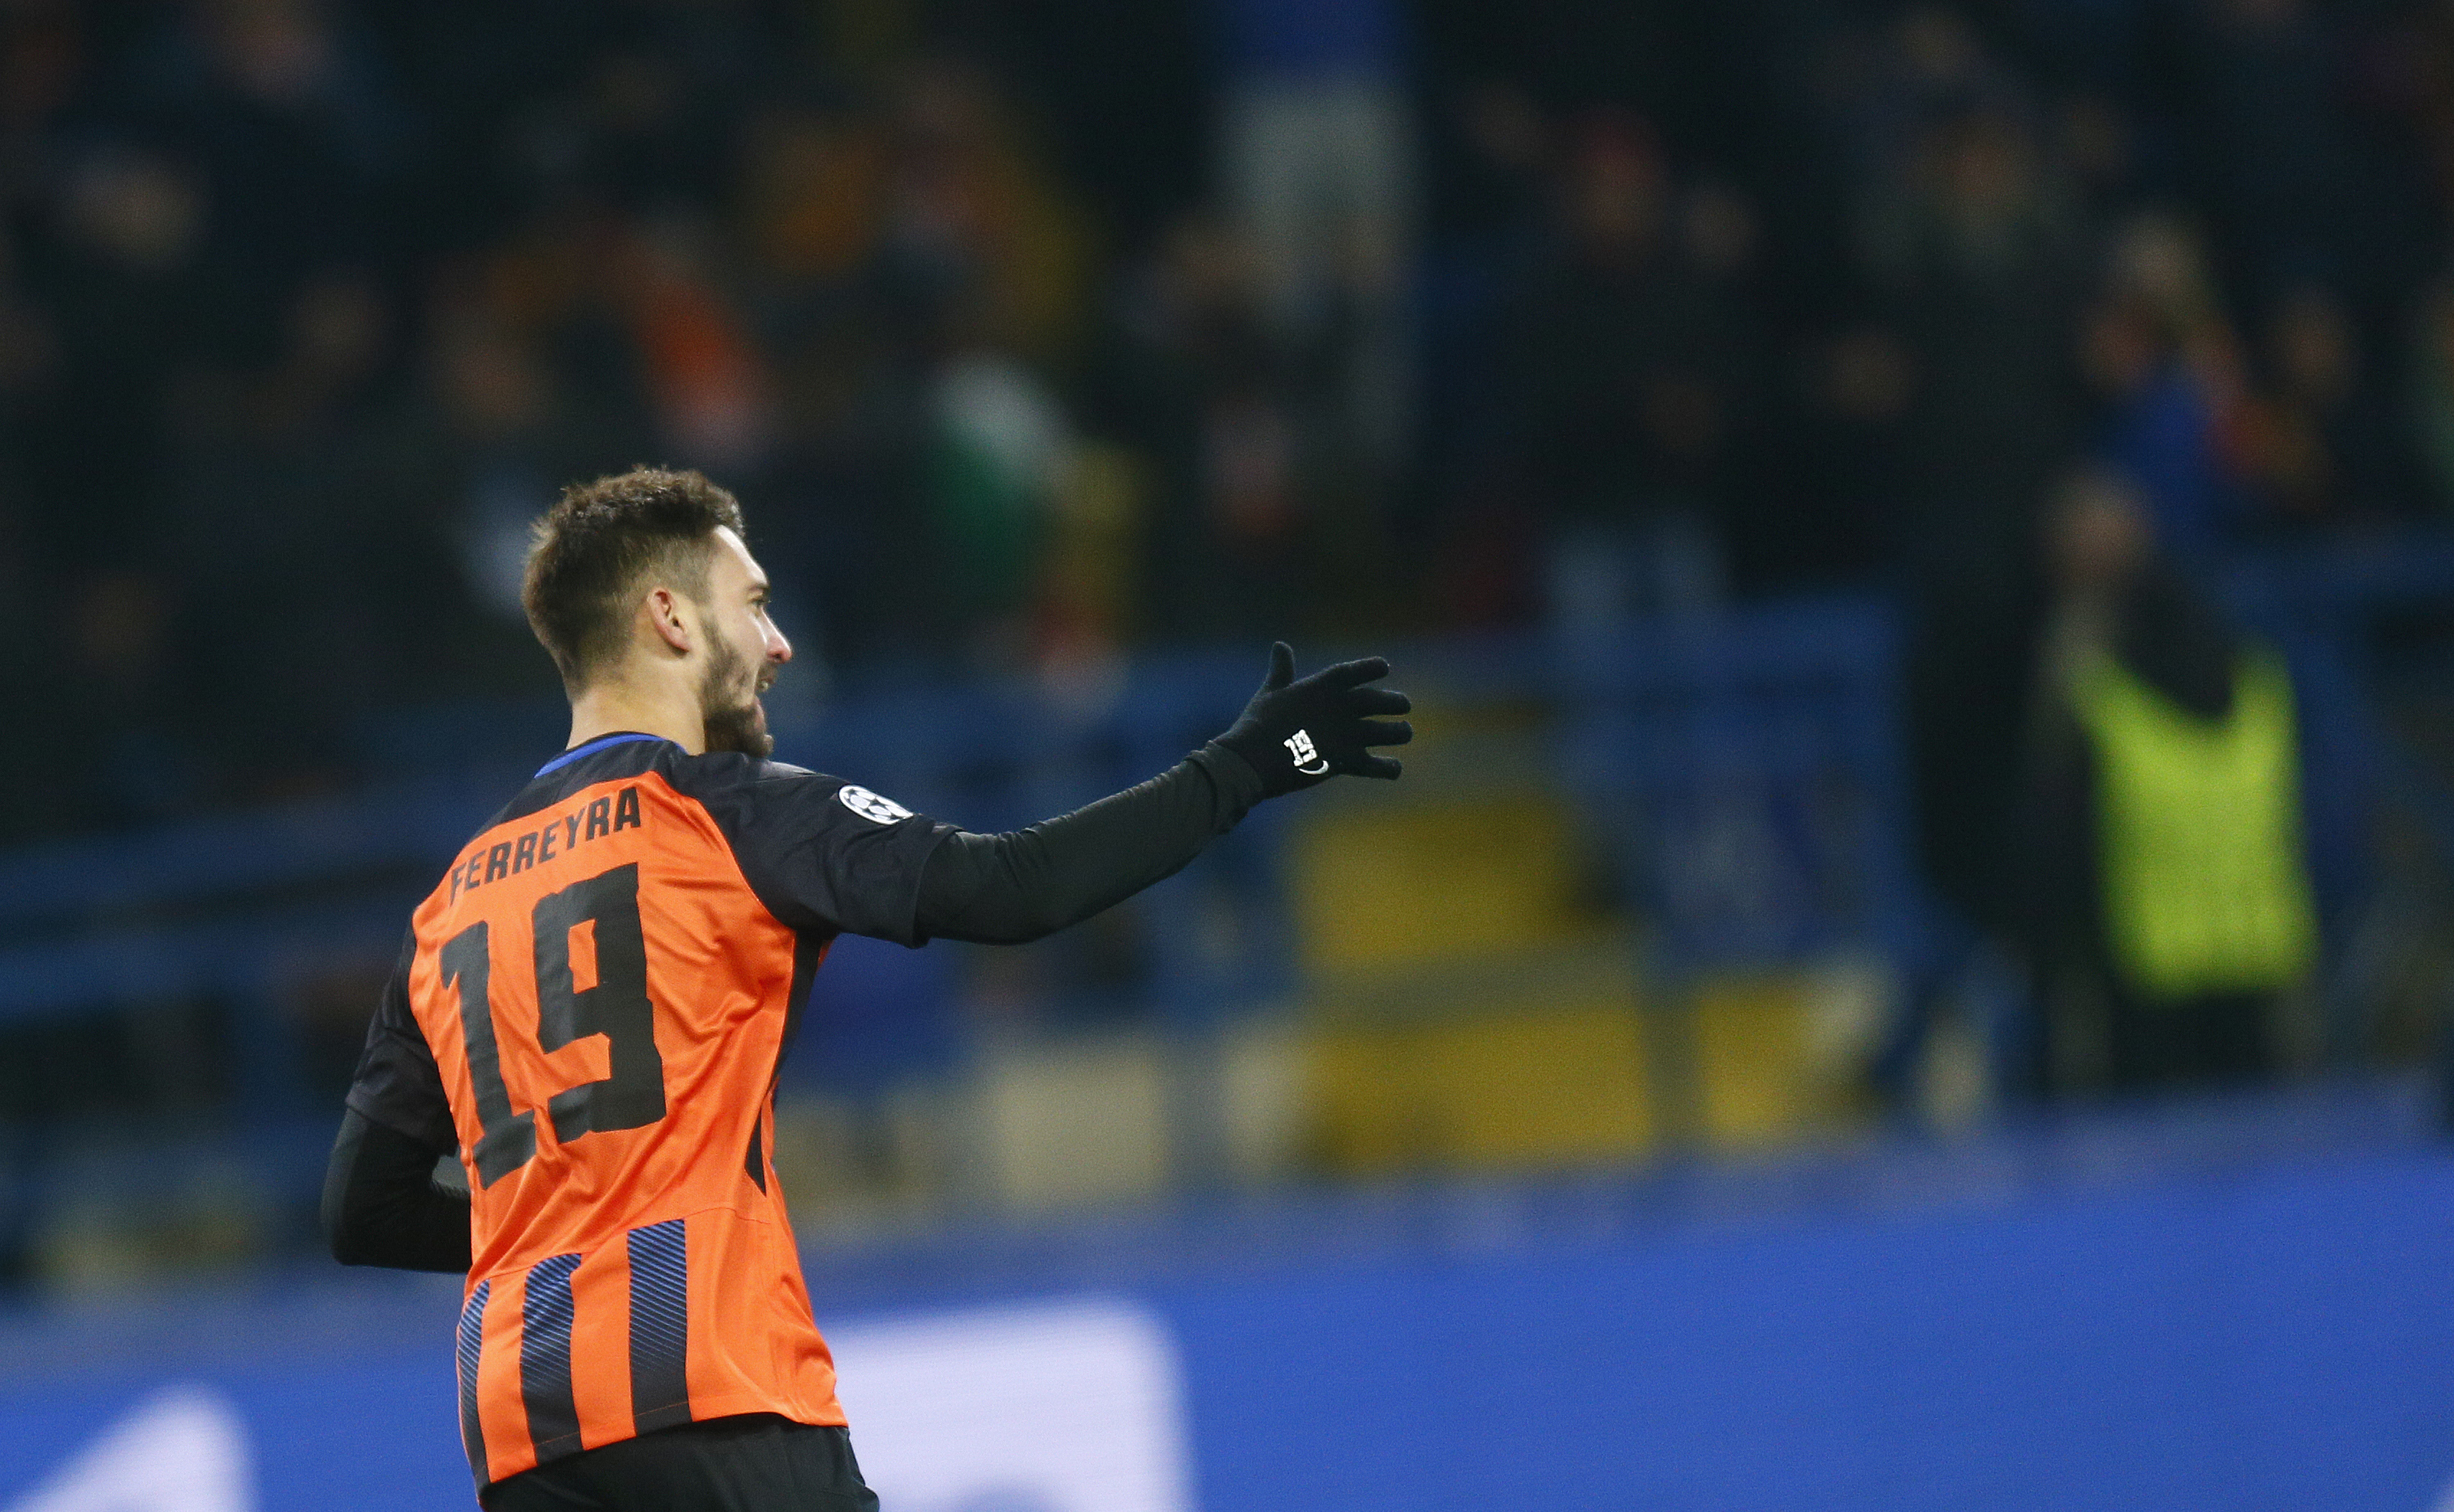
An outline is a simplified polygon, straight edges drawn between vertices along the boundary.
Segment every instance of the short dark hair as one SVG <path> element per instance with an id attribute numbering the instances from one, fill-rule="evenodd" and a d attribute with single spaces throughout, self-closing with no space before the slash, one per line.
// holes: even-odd
<path id="1" fill-rule="evenodd" d="M 671 574 L 675 587 L 703 597 L 717 528 L 744 533 L 742 511 L 734 496 L 695 471 L 644 467 L 569 487 L 534 526 L 523 581 L 522 602 L 534 634 L 553 657 L 568 690 L 576 695 L 604 664 L 621 655 L 633 595 L 652 569 Z"/>

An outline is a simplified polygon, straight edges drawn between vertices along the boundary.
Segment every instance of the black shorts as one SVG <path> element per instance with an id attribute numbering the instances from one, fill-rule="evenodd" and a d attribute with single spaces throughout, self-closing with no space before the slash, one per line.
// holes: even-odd
<path id="1" fill-rule="evenodd" d="M 862 1479 L 845 1428 L 806 1425 L 770 1414 L 727 1417 L 666 1429 L 589 1450 L 512 1477 L 486 1488 L 479 1498 L 486 1512 L 876 1512 L 878 1502 Z"/>

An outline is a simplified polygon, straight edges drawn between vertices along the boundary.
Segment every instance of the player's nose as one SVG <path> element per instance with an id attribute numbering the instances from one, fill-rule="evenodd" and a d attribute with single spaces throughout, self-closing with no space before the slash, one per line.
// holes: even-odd
<path id="1" fill-rule="evenodd" d="M 765 655 L 769 661 L 780 665 L 789 662 L 793 656 L 793 648 L 787 637 L 771 624 L 766 631 Z"/>

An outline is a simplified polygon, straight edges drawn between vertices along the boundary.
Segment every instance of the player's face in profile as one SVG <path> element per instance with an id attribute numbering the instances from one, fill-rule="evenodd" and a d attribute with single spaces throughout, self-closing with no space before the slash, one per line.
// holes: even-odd
<path id="1" fill-rule="evenodd" d="M 791 645 L 774 626 L 767 614 L 768 580 L 736 534 L 728 529 L 718 529 L 718 548 L 709 573 L 709 601 L 700 614 L 700 627 L 709 647 L 700 693 L 706 750 L 736 752 L 760 758 L 772 753 L 773 743 L 760 696 L 792 655 Z"/>

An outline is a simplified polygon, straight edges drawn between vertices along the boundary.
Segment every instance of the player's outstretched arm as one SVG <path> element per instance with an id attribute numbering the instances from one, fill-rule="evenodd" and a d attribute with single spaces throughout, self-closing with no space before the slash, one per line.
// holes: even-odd
<path id="1" fill-rule="evenodd" d="M 1372 686 L 1390 670 L 1380 657 L 1342 663 L 1297 681 L 1290 647 L 1276 644 L 1269 675 L 1236 724 L 1165 774 L 1060 817 L 1006 835 L 953 834 L 931 855 L 921 879 L 917 934 L 982 943 L 1026 943 L 1082 920 L 1183 868 L 1214 837 L 1230 830 L 1258 801 L 1313 786 L 1341 773 L 1394 780 L 1401 769 L 1397 759 L 1373 756 L 1370 748 L 1404 744 L 1413 738 L 1409 723 L 1377 717 L 1410 712 L 1404 694 Z"/>

